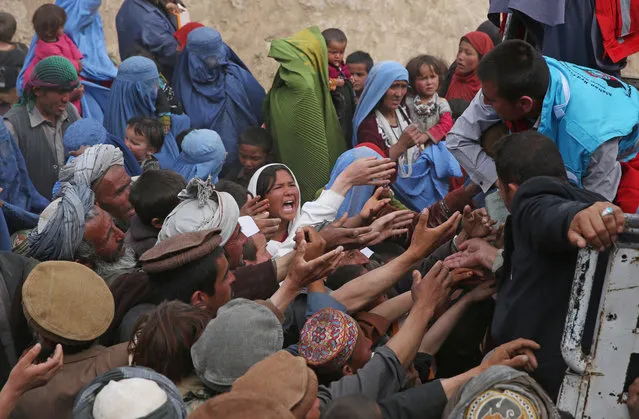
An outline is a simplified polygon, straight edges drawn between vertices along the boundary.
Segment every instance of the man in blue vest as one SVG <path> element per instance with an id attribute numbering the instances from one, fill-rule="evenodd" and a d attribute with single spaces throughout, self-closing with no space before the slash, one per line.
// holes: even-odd
<path id="1" fill-rule="evenodd" d="M 513 40 L 502 43 L 485 56 L 479 64 L 478 74 L 483 87 L 447 136 L 447 146 L 467 172 L 472 180 L 486 192 L 493 187 L 497 178 L 494 160 L 486 154 L 481 144 L 482 132 L 502 121 L 514 132 L 534 129 L 548 137 L 557 145 L 565 164 L 569 180 L 580 187 L 599 194 L 611 201 L 615 198 L 622 174 L 620 162 L 628 161 L 636 157 L 639 117 L 639 93 L 636 89 L 605 73 L 545 57 L 524 41 Z"/>

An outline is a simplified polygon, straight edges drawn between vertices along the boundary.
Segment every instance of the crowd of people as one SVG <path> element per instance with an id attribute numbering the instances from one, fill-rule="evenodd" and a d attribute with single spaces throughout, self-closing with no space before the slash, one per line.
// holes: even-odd
<path id="1" fill-rule="evenodd" d="M 36 9 L 31 22 L 35 33 L 30 47 L 12 41 L 18 24 L 10 13 L 0 12 L 0 251 L 0 418 L 309 418 L 570 418 L 555 405 L 567 367 L 560 350 L 578 252 L 587 246 L 605 252 L 625 230 L 624 212 L 635 213 L 639 205 L 639 92 L 614 75 L 547 57 L 525 40 L 503 40 L 499 27 L 488 21 L 460 38 L 456 60 L 450 67 L 439 57 L 421 54 L 406 62 L 374 61 L 370 53 L 352 50 L 344 30 L 311 28 L 272 42 L 269 55 L 280 67 L 267 92 L 216 29 L 196 23 L 180 0 L 124 0 L 116 18 L 120 59 L 116 64 L 107 53 L 98 0 L 57 0 Z M 629 388 L 627 406 L 632 419 L 639 418 L 639 379 Z"/>

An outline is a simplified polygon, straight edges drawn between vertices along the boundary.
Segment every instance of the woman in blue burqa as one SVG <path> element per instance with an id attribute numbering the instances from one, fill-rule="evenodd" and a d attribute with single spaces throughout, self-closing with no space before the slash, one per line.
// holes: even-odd
<path id="1" fill-rule="evenodd" d="M 81 101 L 83 117 L 90 117 L 101 122 L 108 102 L 109 88 L 117 73 L 117 69 L 107 53 L 102 21 L 99 12 L 102 0 L 56 0 L 55 4 L 61 7 L 66 11 L 67 19 L 64 30 L 67 35 L 73 40 L 84 57 L 82 61 L 83 68 L 80 74 L 85 91 Z M 17 83 L 18 90 L 22 91 L 24 70 L 29 67 L 34 55 L 34 47 L 38 37 L 34 35 L 31 45 Z"/>
<path id="2" fill-rule="evenodd" d="M 197 28 L 188 35 L 186 47 L 178 59 L 174 75 L 173 86 L 176 95 L 190 117 L 192 127 L 196 129 L 209 129 L 217 132 L 221 137 L 228 154 L 226 161 L 227 166 L 237 162 L 238 151 L 237 140 L 241 131 L 250 126 L 258 126 L 262 124 L 261 108 L 265 95 L 265 91 L 241 60 L 223 41 L 219 32 L 211 28 Z"/>
<path id="3" fill-rule="evenodd" d="M 159 74 L 156 64 L 150 59 L 139 56 L 134 56 L 123 61 L 118 70 L 118 74 L 111 88 L 111 94 L 104 120 L 104 125 L 108 132 L 118 138 L 125 139 L 127 121 L 136 116 L 156 117 L 156 103 L 159 86 Z M 179 154 L 176 138 L 178 134 L 190 128 L 190 118 L 186 115 L 171 115 L 171 129 L 165 135 L 164 144 L 161 150 L 154 155 L 162 168 L 170 169 Z"/>
<path id="4" fill-rule="evenodd" d="M 20 230 L 33 228 L 37 225 L 40 213 L 50 202 L 36 190 L 28 175 L 24 159 L 19 148 L 6 128 L 3 121 L 0 122 L 0 251 L 11 251 L 10 234 Z"/>

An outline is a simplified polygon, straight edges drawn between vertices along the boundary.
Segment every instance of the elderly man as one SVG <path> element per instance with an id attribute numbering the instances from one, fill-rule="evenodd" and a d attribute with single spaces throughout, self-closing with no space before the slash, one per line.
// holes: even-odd
<path id="1" fill-rule="evenodd" d="M 34 335 L 42 347 L 41 357 L 51 356 L 55 350 L 64 352 L 64 366 L 45 386 L 29 390 L 20 398 L 12 415 L 12 419 L 29 418 L 70 418 L 74 401 L 78 393 L 97 376 L 114 368 L 128 365 L 128 355 L 125 344 L 107 348 L 95 345 L 95 341 L 107 330 L 113 318 L 114 312 L 113 296 L 101 278 L 89 269 L 77 263 L 60 261 L 52 261 L 39 264 L 29 274 L 22 287 L 21 296 L 23 312 Z"/>
<path id="2" fill-rule="evenodd" d="M 86 186 L 63 183 L 57 198 L 42 212 L 38 225 L 30 234 L 26 242 L 21 245 L 19 251 L 42 261 L 60 260 L 77 261 L 93 269 L 109 283 L 114 278 L 134 268 L 136 264 L 134 254 L 124 247 L 124 233 L 116 227 L 110 215 L 94 203 L 94 193 Z"/>
<path id="3" fill-rule="evenodd" d="M 38 63 L 26 85 L 19 103 L 4 115 L 6 127 L 12 135 L 24 157 L 29 175 L 35 187 L 41 195 L 48 199 L 52 198 L 52 188 L 58 178 L 58 171 L 64 164 L 63 134 L 68 126 L 80 118 L 79 114 L 70 101 L 72 93 L 80 84 L 76 70 L 66 58 L 59 56 L 51 56 Z"/>
<path id="4" fill-rule="evenodd" d="M 93 190 L 96 202 L 99 206 L 110 214 L 120 223 L 128 226 L 129 222 L 135 211 L 129 200 L 131 179 L 124 168 L 124 161 L 122 152 L 112 145 L 98 144 L 88 148 L 79 156 L 72 160 L 60 170 L 60 182 L 69 182 L 78 185 L 85 185 Z"/>

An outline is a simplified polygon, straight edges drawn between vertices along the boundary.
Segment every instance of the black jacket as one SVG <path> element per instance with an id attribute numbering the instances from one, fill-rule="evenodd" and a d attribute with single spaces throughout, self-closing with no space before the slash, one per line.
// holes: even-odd
<path id="1" fill-rule="evenodd" d="M 516 192 L 512 207 L 512 214 L 507 221 L 506 228 L 503 275 L 498 290 L 498 294 L 492 326 L 492 333 L 497 345 L 522 337 L 534 340 L 542 346 L 536 354 L 540 366 L 533 376 L 554 400 L 557 396 L 566 367 L 561 354 L 560 346 L 570 295 L 578 251 L 568 240 L 567 234 L 571 221 L 577 213 L 596 202 L 606 200 L 598 194 L 577 188 L 566 182 L 550 177 L 538 177 L 526 181 Z"/>

